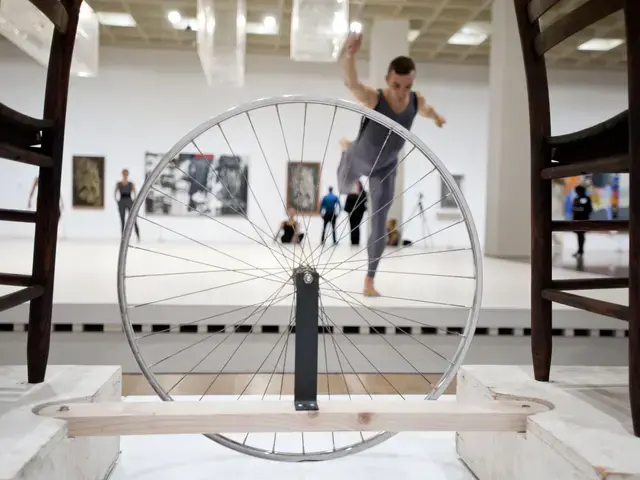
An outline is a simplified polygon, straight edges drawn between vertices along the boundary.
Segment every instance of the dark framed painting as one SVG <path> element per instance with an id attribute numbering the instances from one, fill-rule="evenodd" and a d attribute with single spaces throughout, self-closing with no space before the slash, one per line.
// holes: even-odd
<path id="1" fill-rule="evenodd" d="M 287 173 L 287 199 L 286 197 L 287 208 L 294 208 L 299 215 L 318 215 L 320 200 L 320 162 L 289 162 Z"/>
<path id="2" fill-rule="evenodd" d="M 442 198 L 441 203 L 441 208 L 448 209 L 457 209 L 459 208 L 452 194 L 449 194 L 450 190 L 442 177 L 441 178 L 441 191 L 440 198 Z M 452 175 L 457 185 L 462 192 L 462 183 L 464 179 L 464 175 Z"/>
<path id="3" fill-rule="evenodd" d="M 96 156 L 74 156 L 72 160 L 72 204 L 73 208 L 103 209 L 105 202 L 104 187 L 105 189 L 105 158 Z"/>

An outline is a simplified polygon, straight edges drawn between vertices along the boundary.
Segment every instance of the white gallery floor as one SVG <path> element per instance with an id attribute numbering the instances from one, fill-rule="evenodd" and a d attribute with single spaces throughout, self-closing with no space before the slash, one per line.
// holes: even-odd
<path id="1" fill-rule="evenodd" d="M 528 455 L 529 444 L 498 436 L 457 436 L 452 433 L 403 433 L 370 451 L 329 462 L 290 464 L 260 460 L 235 453 L 197 435 L 130 437 L 62 443 L 50 468 L 43 464 L 27 475 L 8 468 L 18 466 L 28 451 L 9 447 L 16 440 L 10 429 L 19 424 L 22 429 L 31 404 L 48 400 L 53 392 L 60 398 L 88 398 L 98 401 L 119 400 L 122 383 L 109 367 L 81 366 L 100 375 L 61 373 L 47 391 L 25 385 L 23 367 L 15 367 L 8 379 L 0 377 L 0 423 L 5 422 L 5 438 L 0 433 L 0 452 L 14 452 L 0 479 L 69 480 L 99 477 L 115 465 L 110 478 L 117 480 L 173 479 L 183 474 L 193 478 L 255 478 L 256 474 L 289 479 L 342 478 L 475 479 L 458 455 L 462 455 L 484 479 L 499 480 L 513 478 L 520 480 L 592 478 L 559 468 L 559 477 L 538 476 L 501 468 L 497 460 L 489 466 L 478 461 L 490 454 L 481 446 L 503 441 L 519 448 L 513 455 Z M 267 361 L 291 319 L 292 287 L 284 284 L 294 252 L 289 248 L 279 257 L 269 249 L 240 244 L 199 246 L 176 243 L 141 244 L 130 250 L 127 266 L 126 294 L 130 321 L 140 336 L 151 339 L 140 349 L 148 364 L 190 347 L 190 354 L 175 357 L 151 371 L 159 375 L 190 371 L 201 375 L 226 369 L 222 363 L 246 341 L 244 349 L 226 371 L 233 374 L 268 372 L 280 364 L 273 356 Z M 410 370 L 405 363 L 418 365 L 421 372 L 441 373 L 446 365 L 426 354 L 425 344 L 450 359 L 461 341 L 460 334 L 467 321 L 475 287 L 473 262 L 469 251 L 436 251 L 416 247 L 387 252 L 380 266 L 377 284 L 384 297 L 367 299 L 361 293 L 366 253 L 342 245 L 323 253 L 320 264 L 323 318 L 338 328 L 329 336 L 353 362 L 351 369 L 362 373 L 379 371 L 401 375 Z M 50 371 L 67 372 L 59 365 L 121 365 L 124 372 L 138 371 L 122 331 L 116 288 L 118 245 L 114 243 L 60 241 L 58 249 Z M 506 390 L 564 396 L 530 385 L 529 372 L 513 384 L 503 382 L 528 370 L 500 373 L 499 367 L 481 366 L 529 364 L 529 264 L 496 259 L 483 259 L 483 298 L 477 333 L 464 364 L 477 383 L 463 377 L 464 395 L 485 395 L 479 385 Z M 623 369 L 627 359 L 626 326 L 621 322 L 555 305 L 554 365 L 587 365 Z M 624 376 L 620 370 L 603 371 L 595 384 L 588 382 L 588 371 L 581 371 L 582 386 L 596 395 L 601 403 L 615 398 L 617 412 L 607 411 L 605 420 L 618 419 L 624 427 L 613 435 L 628 435 L 628 414 L 625 410 Z M 0 313 L 0 324 L 11 326 L 0 333 L 0 365 L 24 365 L 26 307 Z M 209 363 L 197 363 L 222 337 L 215 328 L 236 325 L 239 317 L 228 312 L 249 304 L 265 306 L 263 315 L 250 320 L 252 331 L 238 331 Z M 3 272 L 30 273 L 31 244 L 27 241 L 2 241 Z M 75 467 L 62 465 L 78 451 L 103 452 L 101 461 L 79 462 Z M 33 440 L 44 427 L 42 441 L 52 446 L 62 438 L 44 423 L 30 434 Z M 590 292 L 594 297 L 625 304 L 626 290 Z M 335 358 L 324 352 L 319 360 L 319 371 L 334 373 L 338 367 Z M 595 277 L 591 274 L 555 268 L 554 278 Z M 633 479 L 638 470 L 636 464 L 621 462 Z M 283 372 L 293 369 L 293 356 L 282 361 Z M 356 349 L 376 362 L 375 367 L 358 358 Z M 16 403 L 23 406 L 17 418 L 8 414 Z M 124 401 L 142 401 L 149 397 L 129 396 Z M 584 465 L 604 454 L 594 451 Z M 170 333 L 152 335 L 168 327 Z M 291 343 L 287 338 L 276 352 Z M 11 291 L 12 287 L 1 287 L 0 293 Z M 354 328 L 349 337 L 341 331 Z M 27 441 L 33 451 L 39 444 Z M 179 328 L 187 325 L 198 325 L 195 329 Z"/>
<path id="2" fill-rule="evenodd" d="M 129 318 L 140 338 L 139 347 L 147 364 L 159 362 L 153 373 L 215 372 L 224 366 L 227 373 L 272 372 L 285 340 L 281 337 L 291 319 L 291 287 L 280 282 L 241 275 L 257 267 L 284 276 L 283 265 L 295 255 L 291 247 L 277 256 L 263 246 L 214 244 L 209 247 L 184 243 L 143 243 L 130 250 L 128 275 L 155 274 L 126 280 L 128 302 L 139 305 L 129 309 Z M 412 366 L 429 373 L 445 371 L 447 361 L 453 358 L 469 316 L 469 306 L 472 302 L 475 279 L 463 278 L 474 274 L 470 251 L 450 251 L 439 253 L 416 246 L 400 250 L 387 250 L 379 268 L 378 287 L 385 297 L 369 299 L 361 294 L 365 253 L 344 244 L 326 251 L 318 264 L 336 268 L 321 289 L 322 325 L 335 330 L 331 338 L 351 362 L 346 371 L 416 373 Z M 124 336 L 117 300 L 117 264 L 119 247 L 117 243 L 63 241 L 59 242 L 54 301 L 54 331 L 49 361 L 55 364 L 80 364 L 121 365 L 126 373 L 140 372 Z M 471 364 L 521 364 L 530 362 L 529 330 L 529 264 L 485 257 L 482 307 L 474 340 L 465 361 Z M 625 365 L 627 356 L 626 323 L 554 304 L 554 362 L 566 365 Z M 8 326 L 0 336 L 0 364 L 13 365 L 25 363 L 27 305 L 0 313 L 0 325 Z M 1 241 L 3 272 L 29 273 L 31 244 L 27 241 Z M 623 303 L 627 301 L 625 290 L 588 292 L 598 298 Z M 340 367 L 335 348 L 330 347 L 320 370 L 336 372 Z M 597 275 L 556 268 L 555 278 L 592 277 Z M 248 327 L 227 339 L 222 329 Z M 269 297 L 281 287 L 281 302 L 271 305 Z M 204 362 L 200 362 L 208 351 L 224 340 L 224 344 Z M 292 371 L 293 355 L 284 356 L 285 371 Z M 228 365 L 224 363 L 237 348 L 241 348 Z M 16 287 L 0 287 L 2 293 Z M 166 355 L 182 352 L 165 361 Z M 184 257 L 201 263 L 186 262 Z"/>
<path id="3" fill-rule="evenodd" d="M 230 324 L 226 312 L 238 311 L 238 307 L 267 306 L 266 310 L 253 325 L 286 325 L 290 318 L 293 287 L 284 283 L 290 275 L 293 258 L 300 258 L 300 250 L 278 245 L 165 243 L 143 244 L 129 249 L 126 265 L 126 297 L 130 322 L 148 329 L 152 324 L 177 325 L 191 322 L 204 332 L 208 325 Z M 363 277 L 366 270 L 366 251 L 341 244 L 335 248 L 327 247 L 318 260 L 318 245 L 305 247 L 304 256 L 312 252 L 321 277 L 321 305 L 336 325 L 382 327 L 386 323 L 376 313 L 392 311 L 404 319 L 420 318 L 421 326 L 461 328 L 466 324 L 476 291 L 476 273 L 470 251 L 447 248 L 426 249 L 420 246 L 386 250 L 379 266 L 376 284 L 383 296 L 379 298 L 363 297 L 362 292 Z M 61 241 L 58 247 L 54 301 L 54 324 L 72 325 L 75 331 L 82 330 L 84 325 L 100 325 L 106 330 L 119 329 L 121 320 L 118 307 L 117 284 L 118 243 Z M 491 258 L 483 258 L 482 306 L 478 327 L 524 329 L 529 326 L 530 264 Z M 624 331 L 625 323 L 555 304 L 554 328 Z M 3 261 L 2 270 L 11 273 L 30 273 L 32 244 L 27 239 L 0 242 Z M 595 298 L 626 304 L 628 300 L 625 289 L 586 292 Z M 0 313 L 0 323 L 20 325 L 26 323 L 25 306 Z M 554 278 L 585 278 L 599 275 L 558 268 L 554 270 Z M 17 287 L 0 287 L 0 293 L 7 293 Z M 411 319 L 403 327 L 410 327 Z"/>

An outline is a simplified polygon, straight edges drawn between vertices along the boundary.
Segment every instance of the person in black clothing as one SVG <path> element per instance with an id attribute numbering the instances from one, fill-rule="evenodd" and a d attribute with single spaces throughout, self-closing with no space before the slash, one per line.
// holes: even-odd
<path id="1" fill-rule="evenodd" d="M 580 221 L 589 220 L 591 214 L 593 210 L 591 199 L 586 193 L 586 188 L 582 185 L 575 186 L 576 197 L 573 202 L 572 211 L 574 221 Z M 578 231 L 576 232 L 578 243 L 578 250 L 574 255 L 574 257 L 581 257 L 584 255 L 585 231 Z"/>
<path id="2" fill-rule="evenodd" d="M 280 239 L 283 244 L 294 243 L 300 243 L 304 237 L 304 233 L 299 233 L 299 227 L 298 222 L 296 222 L 294 218 L 295 212 L 294 208 L 288 208 L 288 214 L 289 218 L 285 221 L 281 223 L 279 228 L 275 235 L 274 240 L 276 240 L 280 232 L 283 231 L 283 234 Z"/>
<path id="3" fill-rule="evenodd" d="M 124 232 L 126 214 L 131 211 L 134 199 L 134 195 L 137 195 L 135 184 L 129 181 L 129 171 L 125 168 L 122 172 L 122 180 L 116 184 L 114 192 L 114 197 L 117 203 L 121 221 L 121 232 Z M 140 241 L 140 235 L 137 222 L 135 222 L 134 227 L 138 242 Z"/>
<path id="4" fill-rule="evenodd" d="M 364 215 L 367 209 L 367 195 L 361 182 L 357 181 L 355 184 L 354 190 L 347 196 L 344 209 L 349 215 L 350 230 L 351 244 L 357 247 L 360 243 L 360 226 Z"/>

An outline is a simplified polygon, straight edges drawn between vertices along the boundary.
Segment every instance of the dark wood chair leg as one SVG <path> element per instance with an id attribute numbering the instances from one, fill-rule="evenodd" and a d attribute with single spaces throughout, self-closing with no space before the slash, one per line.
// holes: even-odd
<path id="1" fill-rule="evenodd" d="M 549 270 L 549 278 L 551 269 L 543 265 L 536 266 L 533 259 L 539 257 L 536 253 L 534 247 L 534 253 L 532 258 L 531 313 L 531 343 L 532 359 L 534 374 L 534 378 L 538 381 L 548 382 L 550 379 L 550 373 L 552 357 L 552 302 L 542 298 L 542 292 L 545 284 L 546 270 Z"/>
<path id="2" fill-rule="evenodd" d="M 532 149 L 531 158 L 531 213 L 532 217 L 531 230 L 531 344 L 534 378 L 539 381 L 549 382 L 552 357 L 552 302 L 542 298 L 542 291 L 551 287 L 552 281 L 552 224 L 551 220 L 552 208 L 551 202 L 552 196 L 551 180 L 542 180 L 541 172 L 550 162 L 547 158 L 548 151 L 541 147 L 542 142 L 536 142 Z"/>
<path id="3" fill-rule="evenodd" d="M 32 281 L 37 285 L 41 285 L 44 289 L 43 295 L 31 302 L 29 314 L 29 323 L 27 343 L 27 357 L 28 383 L 42 383 L 45 378 L 50 346 L 53 299 L 58 222 L 61 174 L 61 166 L 57 165 L 50 169 L 42 169 L 39 178 L 37 209 L 37 215 L 32 273 Z"/>
<path id="4" fill-rule="evenodd" d="M 629 306 L 630 310 L 629 327 L 629 382 L 631 411 L 633 423 L 634 434 L 640 437 L 640 187 L 638 183 L 640 179 L 640 5 L 637 0 L 625 0 L 625 19 L 627 35 L 627 48 L 629 103 L 630 165 L 629 238 Z"/>
<path id="5" fill-rule="evenodd" d="M 64 145 L 65 124 L 71 65 L 75 43 L 75 33 L 77 29 L 78 14 L 82 0 L 62 0 L 65 11 L 75 13 L 69 17 L 66 35 L 56 30 L 53 34 L 45 92 L 44 120 L 54 120 L 54 127 L 42 134 L 42 151 L 53 159 L 53 167 L 40 169 L 32 275 L 33 284 L 44 287 L 44 294 L 31 302 L 27 346 L 28 383 L 41 383 L 45 380 L 50 345 L 58 222 L 60 213 L 60 192 Z"/>
<path id="6" fill-rule="evenodd" d="M 640 186 L 636 185 L 640 177 L 640 148 L 636 147 L 636 155 L 631 168 L 633 173 L 630 178 L 630 203 L 629 256 L 629 306 L 630 310 L 629 327 L 629 387 L 631 411 L 633 424 L 634 434 L 640 438 Z"/>

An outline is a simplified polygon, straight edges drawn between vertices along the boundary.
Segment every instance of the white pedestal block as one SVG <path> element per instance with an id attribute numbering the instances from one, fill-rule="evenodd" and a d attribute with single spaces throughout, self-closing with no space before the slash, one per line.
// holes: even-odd
<path id="1" fill-rule="evenodd" d="M 533 380 L 532 367 L 506 366 L 466 366 L 458 373 L 457 398 L 460 402 L 478 402 L 507 397 L 536 399 L 553 407 L 550 411 L 530 416 L 526 433 L 457 433 L 456 448 L 460 457 L 480 480 L 589 480 L 594 479 L 621 480 L 640 479 L 640 439 L 633 436 L 630 414 L 628 387 L 628 369 L 624 367 L 552 367 L 550 384 Z"/>
<path id="2" fill-rule="evenodd" d="M 86 402 L 120 401 L 122 397 L 122 376 L 120 366 L 48 366 L 46 380 L 42 384 L 32 385 L 26 383 L 27 374 L 25 366 L 0 366 L 0 480 L 104 480 L 114 467 L 120 452 L 120 437 L 67 438 L 66 423 L 56 419 L 39 416 L 32 411 L 39 406 L 67 400 Z"/>

